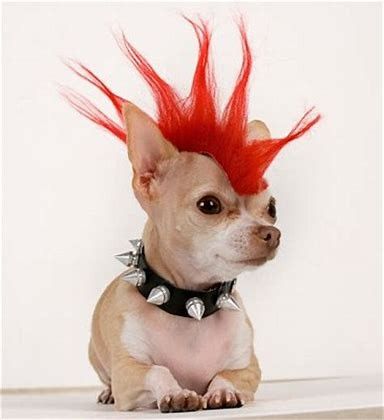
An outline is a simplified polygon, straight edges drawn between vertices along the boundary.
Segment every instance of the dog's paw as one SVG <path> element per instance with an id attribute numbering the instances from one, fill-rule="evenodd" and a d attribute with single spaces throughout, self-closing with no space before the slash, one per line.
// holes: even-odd
<path id="1" fill-rule="evenodd" d="M 203 397 L 203 403 L 204 409 L 208 409 L 231 408 L 240 407 L 244 405 L 245 401 L 242 395 L 238 392 L 232 389 L 227 388 L 225 389 L 220 389 L 207 392 Z"/>
<path id="2" fill-rule="evenodd" d="M 111 388 L 108 387 L 102 391 L 98 397 L 97 402 L 103 404 L 114 404 L 114 398 L 112 394 Z"/>
<path id="3" fill-rule="evenodd" d="M 203 397 L 199 395 L 194 391 L 186 390 L 181 390 L 176 392 L 168 394 L 162 397 L 160 401 L 158 402 L 158 406 L 161 412 L 172 412 L 191 411 L 195 411 L 203 409 Z"/>

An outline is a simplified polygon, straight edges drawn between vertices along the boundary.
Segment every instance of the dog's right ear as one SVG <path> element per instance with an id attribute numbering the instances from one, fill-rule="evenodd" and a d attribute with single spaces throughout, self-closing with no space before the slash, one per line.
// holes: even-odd
<path id="1" fill-rule="evenodd" d="M 151 198 L 151 185 L 153 180 L 160 175 L 158 169 L 160 163 L 177 155 L 178 151 L 173 145 L 164 138 L 160 130 L 152 118 L 151 118 L 132 103 L 128 102 L 123 105 L 123 114 L 126 126 L 128 155 L 132 164 L 134 176 L 133 179 L 133 187 L 135 192 L 146 198 Z"/>
<path id="2" fill-rule="evenodd" d="M 249 121 L 247 128 L 247 140 L 263 140 L 270 139 L 271 137 L 270 131 L 264 122 L 259 120 L 254 120 L 250 122 Z"/>

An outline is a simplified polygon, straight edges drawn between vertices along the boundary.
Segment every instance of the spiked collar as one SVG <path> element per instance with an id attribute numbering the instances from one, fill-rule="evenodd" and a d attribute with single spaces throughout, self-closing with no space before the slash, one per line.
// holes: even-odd
<path id="1" fill-rule="evenodd" d="M 190 317 L 200 320 L 205 317 L 211 315 L 220 309 L 240 310 L 240 307 L 231 295 L 236 279 L 226 282 L 218 283 L 214 285 L 209 289 L 204 291 L 197 291 L 179 288 L 176 287 L 171 283 L 154 272 L 148 264 L 145 257 L 143 244 L 141 240 L 130 240 L 135 250 L 116 255 L 116 258 L 125 265 L 129 267 L 121 276 L 123 280 L 127 281 L 136 286 L 138 290 L 147 301 L 148 303 L 156 305 L 161 309 L 171 314 L 186 317 Z"/>

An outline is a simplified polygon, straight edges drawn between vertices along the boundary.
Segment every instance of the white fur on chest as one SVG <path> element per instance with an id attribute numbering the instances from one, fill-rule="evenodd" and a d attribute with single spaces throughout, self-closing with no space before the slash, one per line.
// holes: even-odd
<path id="1" fill-rule="evenodd" d="M 195 390 L 199 392 L 204 392 L 208 384 L 217 373 L 225 369 L 237 369 L 246 367 L 249 363 L 251 354 L 252 338 L 251 328 L 246 322 L 244 313 L 221 310 L 210 316 L 200 321 L 168 314 L 157 307 L 148 307 L 139 317 L 137 313 L 126 312 L 121 337 L 123 344 L 132 357 L 145 363 L 167 366 L 181 387 Z"/>

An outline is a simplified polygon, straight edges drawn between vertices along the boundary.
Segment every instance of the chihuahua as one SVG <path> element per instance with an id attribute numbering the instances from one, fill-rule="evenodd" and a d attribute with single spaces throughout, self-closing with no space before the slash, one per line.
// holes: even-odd
<path id="1" fill-rule="evenodd" d="M 233 92 L 223 112 L 217 110 L 215 85 L 208 57 L 211 35 L 206 23 L 197 24 L 187 19 L 192 25 L 199 42 L 199 53 L 190 94 L 184 99 L 155 72 L 153 68 L 122 35 L 119 45 L 150 86 L 157 105 L 156 121 L 133 104 L 112 92 L 95 74 L 79 63 L 68 66 L 107 96 L 115 108 L 122 124 L 118 125 L 83 97 L 75 93 L 63 94 L 78 111 L 125 142 L 133 171 L 132 184 L 135 196 L 148 217 L 141 240 L 133 253 L 121 254 L 119 259 L 130 267 L 108 286 L 98 302 L 93 316 L 89 355 L 91 363 L 105 387 L 98 400 L 105 404 L 114 403 L 118 410 L 130 410 L 147 407 L 157 407 L 163 412 L 191 411 L 203 409 L 239 407 L 252 400 L 261 380 L 261 371 L 254 351 L 252 326 L 235 285 L 236 278 L 242 271 L 254 269 L 275 257 L 280 241 L 280 232 L 274 225 L 276 221 L 276 203 L 263 176 L 270 163 L 285 144 L 301 136 L 319 120 L 319 115 L 308 122 L 309 110 L 285 138 L 270 140 L 270 132 L 264 123 L 258 120 L 247 123 L 247 87 L 252 61 L 244 26 L 240 23 L 243 57 L 243 63 Z"/>
<path id="2" fill-rule="evenodd" d="M 221 310 L 199 321 L 167 313 L 148 303 L 132 284 L 118 276 L 107 288 L 98 302 L 93 317 L 89 355 L 91 363 L 106 387 L 98 399 L 103 403 L 115 403 L 119 411 L 157 405 L 162 412 L 198 410 L 204 408 L 237 407 L 252 399 L 260 381 L 261 373 L 254 351 L 252 326 L 237 292 L 233 293 L 242 311 Z M 179 151 L 164 138 L 153 120 L 136 106 L 128 104 L 123 107 L 126 129 L 129 137 L 128 152 L 134 174 L 132 183 L 135 196 L 148 216 L 143 235 L 143 244 L 147 261 L 151 268 L 179 288 L 194 290 L 207 290 L 214 284 L 236 277 L 242 271 L 259 266 L 275 256 L 280 241 L 280 231 L 272 225 L 276 222 L 275 201 L 267 190 L 255 195 L 241 196 L 234 191 L 225 172 L 213 159 L 202 154 Z M 271 135 L 262 121 L 254 121 L 248 124 L 248 138 L 266 139 Z M 208 205 L 211 211 L 207 212 L 203 204 Z"/>

